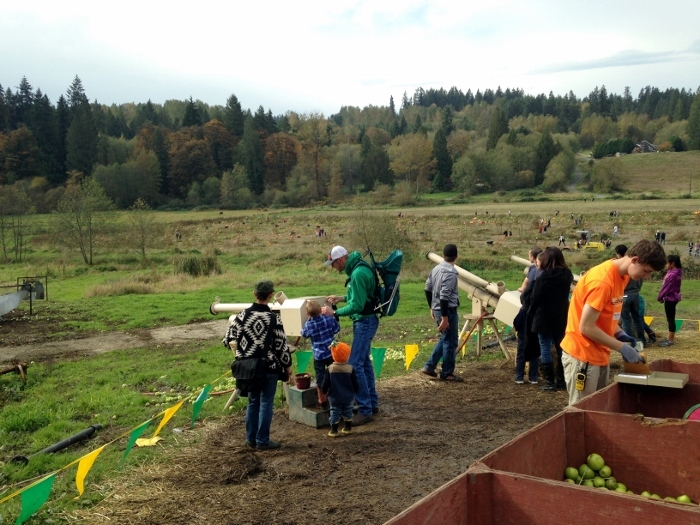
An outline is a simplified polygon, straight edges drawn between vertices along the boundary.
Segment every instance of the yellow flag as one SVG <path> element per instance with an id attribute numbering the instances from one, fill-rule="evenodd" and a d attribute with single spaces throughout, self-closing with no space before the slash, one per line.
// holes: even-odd
<path id="1" fill-rule="evenodd" d="M 82 457 L 79 462 L 76 477 L 76 484 L 79 494 L 82 495 L 84 491 L 84 480 L 95 461 L 106 445 L 103 446 Z"/>
<path id="2" fill-rule="evenodd" d="M 411 363 L 417 355 L 419 351 L 418 345 L 405 345 L 406 361 L 406 370 L 410 369 L 409 368 Z"/>
<path id="3" fill-rule="evenodd" d="M 160 423 L 152 437 L 156 437 L 162 428 L 182 406 L 185 400 L 181 400 L 178 404 L 171 407 L 166 410 L 162 419 Z"/>
<path id="4" fill-rule="evenodd" d="M 650 326 L 654 318 L 655 317 L 648 316 L 644 316 L 644 320 L 646 324 Z"/>

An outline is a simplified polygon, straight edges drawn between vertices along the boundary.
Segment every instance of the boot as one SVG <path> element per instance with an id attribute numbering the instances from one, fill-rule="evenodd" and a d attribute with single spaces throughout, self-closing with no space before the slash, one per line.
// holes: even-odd
<path id="1" fill-rule="evenodd" d="M 344 428 L 339 432 L 343 435 L 347 435 L 352 433 L 352 419 L 345 419 L 344 422 Z"/>
<path id="2" fill-rule="evenodd" d="M 331 429 L 328 434 L 329 437 L 338 437 L 338 428 L 339 424 L 337 423 L 331 425 Z"/>
<path id="3" fill-rule="evenodd" d="M 554 376 L 554 363 L 542 363 L 541 366 L 545 380 L 545 385 L 539 388 L 542 391 L 556 391 L 556 388 Z"/>
<path id="4" fill-rule="evenodd" d="M 560 362 L 556 370 L 556 389 L 567 390 L 563 367 Z"/>

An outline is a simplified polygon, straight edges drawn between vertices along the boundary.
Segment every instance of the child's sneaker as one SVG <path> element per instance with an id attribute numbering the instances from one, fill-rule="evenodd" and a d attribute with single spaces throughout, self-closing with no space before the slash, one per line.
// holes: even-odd
<path id="1" fill-rule="evenodd" d="M 338 437 L 338 425 L 337 423 L 331 425 L 331 429 L 328 433 L 327 435 L 330 437 L 334 437 L 332 438 Z"/>

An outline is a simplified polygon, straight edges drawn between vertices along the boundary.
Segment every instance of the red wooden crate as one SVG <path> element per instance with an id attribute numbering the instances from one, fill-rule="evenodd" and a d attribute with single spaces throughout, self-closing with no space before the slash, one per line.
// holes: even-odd
<path id="1" fill-rule="evenodd" d="M 662 360 L 657 360 L 650 363 L 650 371 L 656 371 L 669 372 L 684 373 L 689 375 L 689 383 L 700 383 L 700 364 L 692 363 L 686 363 L 678 362 L 668 359 L 660 359 Z"/>

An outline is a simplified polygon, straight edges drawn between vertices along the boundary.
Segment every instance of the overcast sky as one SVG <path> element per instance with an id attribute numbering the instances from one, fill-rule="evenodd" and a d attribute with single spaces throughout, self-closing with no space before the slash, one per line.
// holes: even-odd
<path id="1" fill-rule="evenodd" d="M 89 98 L 105 104 L 193 98 L 221 106 L 234 93 L 244 107 L 254 111 L 260 105 L 278 115 L 287 111 L 335 113 L 343 106 L 387 105 L 392 94 L 398 108 L 405 90 L 410 97 L 417 87 L 476 89 L 518 87 L 530 94 L 574 92 L 580 99 L 597 86 L 605 85 L 609 92 L 621 93 L 629 85 L 635 98 L 643 87 L 699 89 L 700 77 L 700 0 L 678 0 L 674 2 L 597 0 L 576 3 L 559 0 L 489 0 L 462 2 L 451 0 L 328 0 L 223 2 L 210 0 L 192 2 L 39 0 L 4 2 L 0 19 L 0 85 L 16 89 L 23 75 L 55 103 L 78 74 Z"/>

